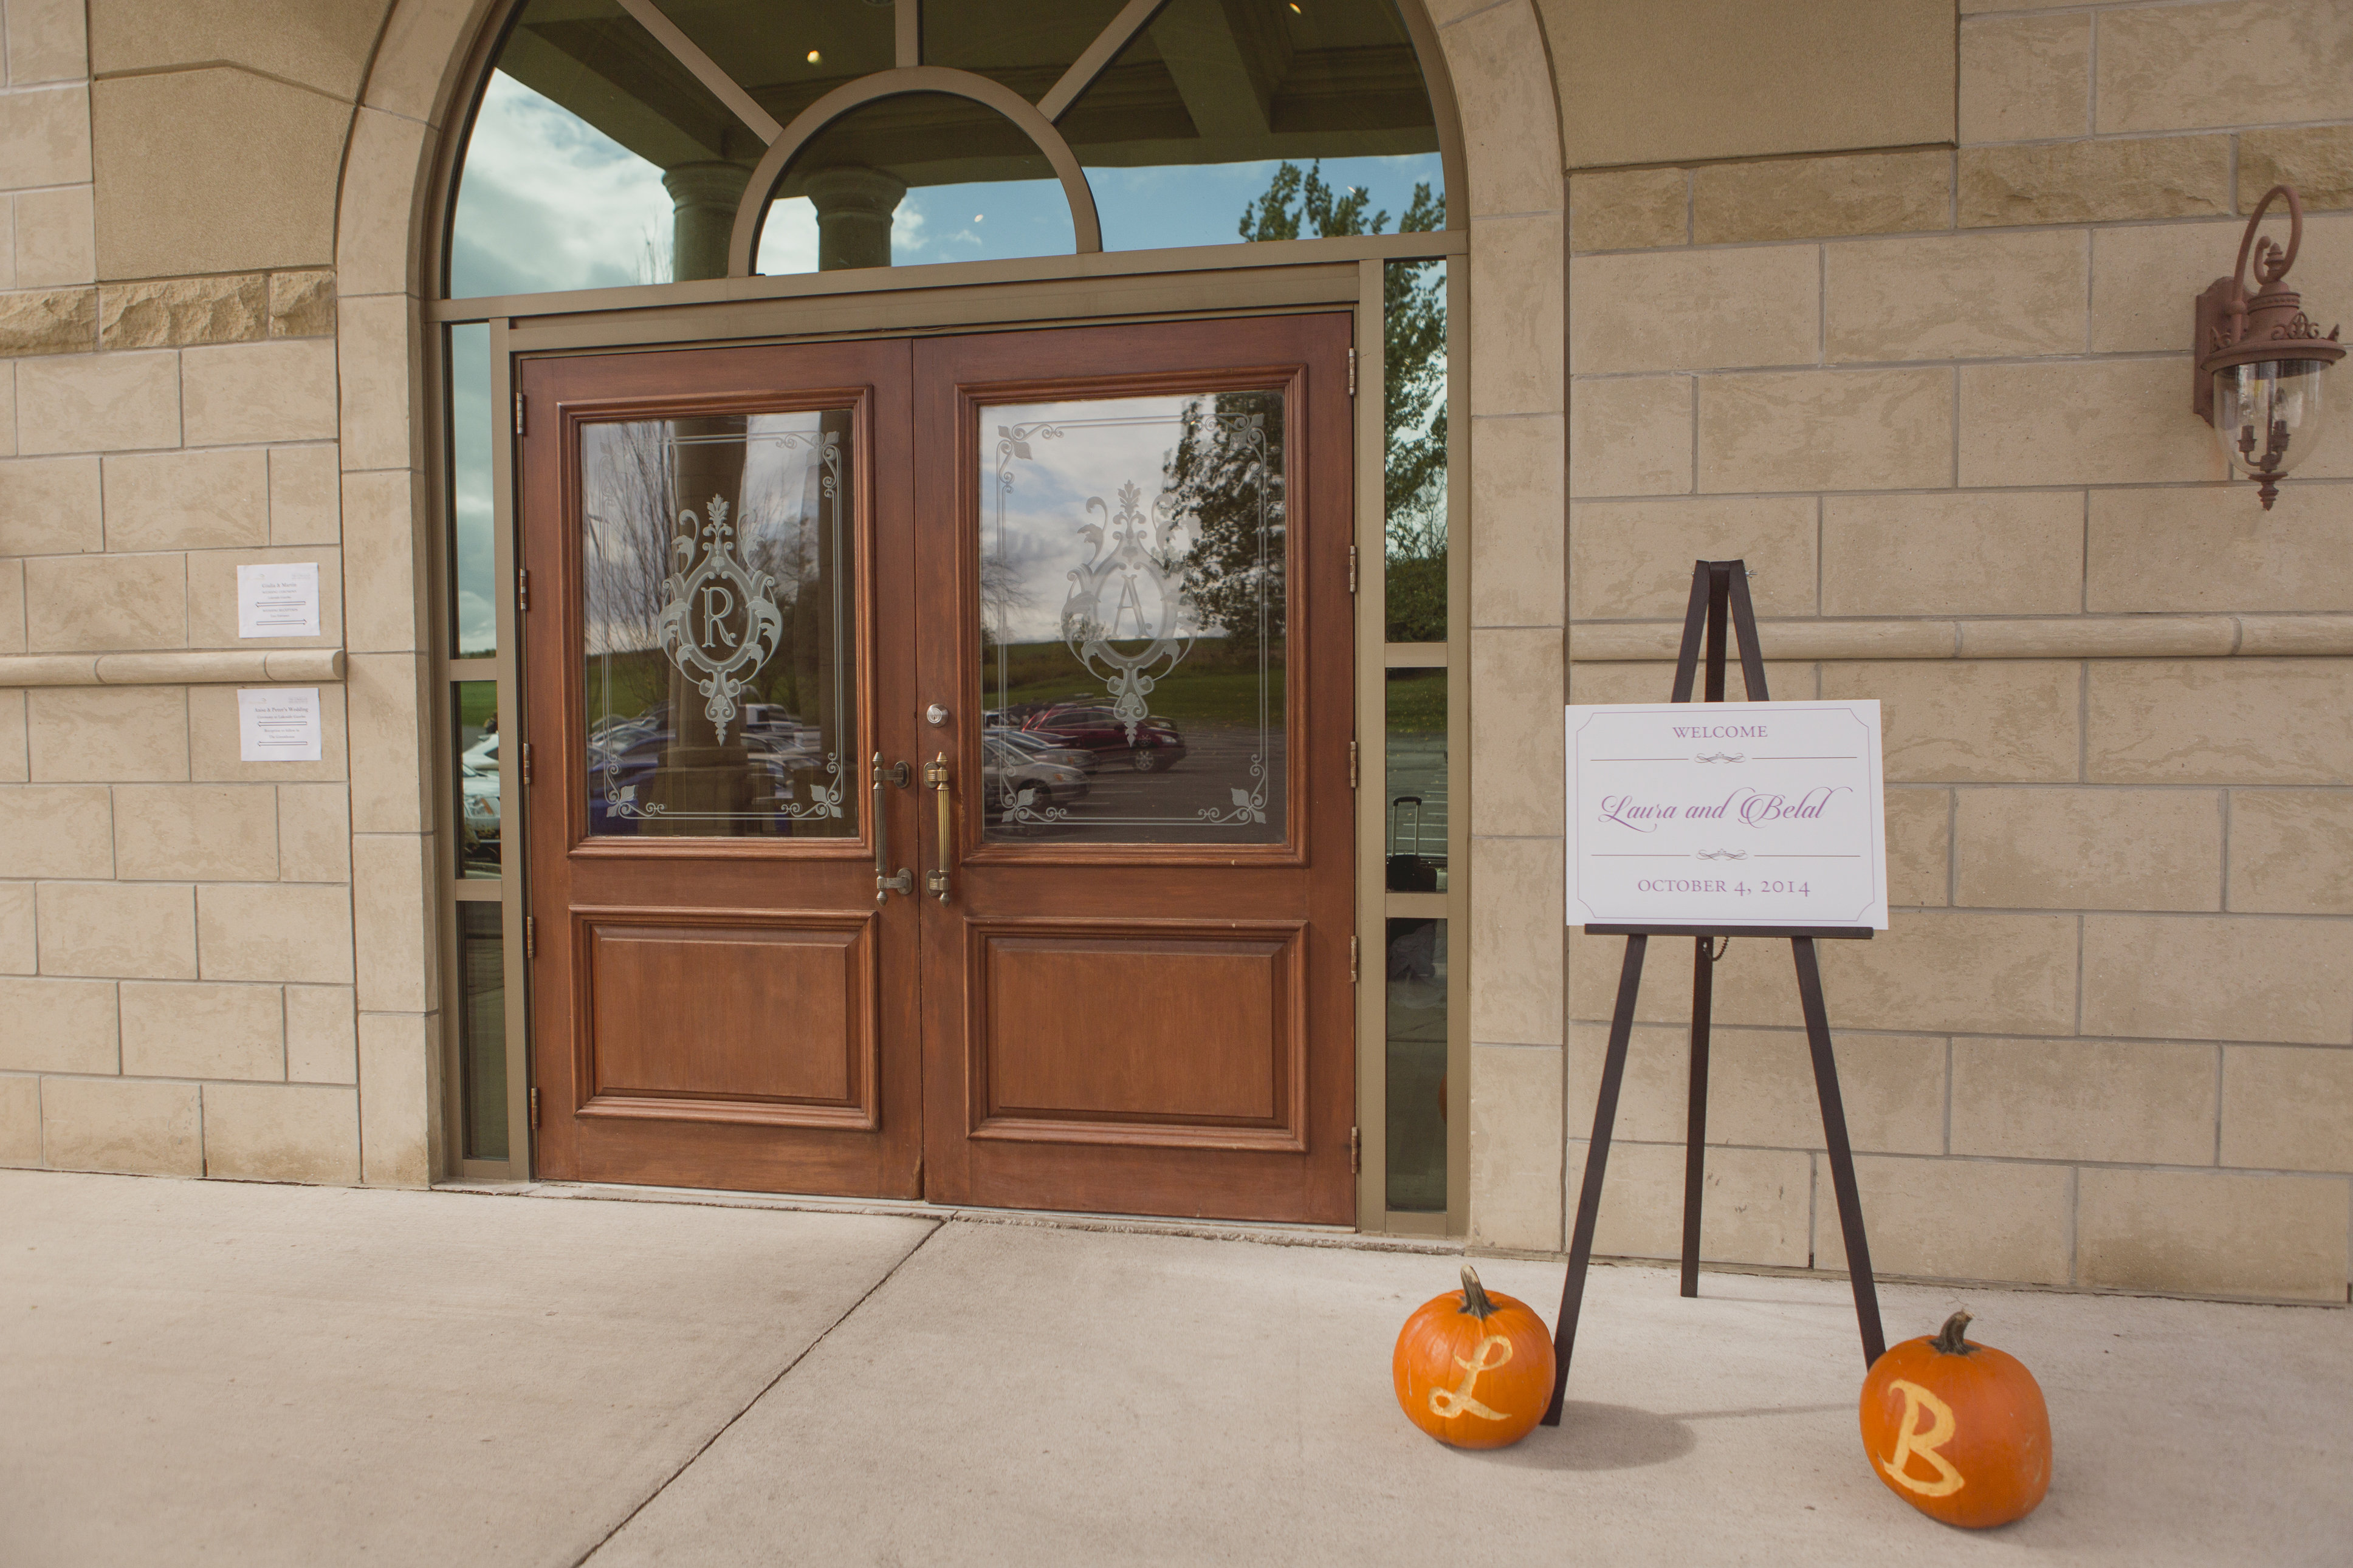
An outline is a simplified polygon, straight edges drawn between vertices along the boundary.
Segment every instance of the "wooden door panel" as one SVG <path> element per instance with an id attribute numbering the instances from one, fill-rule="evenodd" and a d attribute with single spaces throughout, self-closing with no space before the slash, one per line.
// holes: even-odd
<path id="1" fill-rule="evenodd" d="M 972 922 L 975 1062 L 970 1121 L 974 1137 L 1155 1144 L 1172 1147 L 1304 1148 L 1299 1112 L 1306 1067 L 1303 928 L 1262 927 L 1241 932 L 1229 924 L 1127 926 L 1125 934 L 1106 934 L 1098 927 L 1034 921 Z"/>
<path id="2" fill-rule="evenodd" d="M 712 911 L 682 923 L 673 912 L 581 914 L 577 929 L 588 993 L 582 1030 L 590 1094 L 582 1115 L 620 1114 L 857 1129 L 876 1126 L 877 922 L 871 912 L 813 916 Z"/>

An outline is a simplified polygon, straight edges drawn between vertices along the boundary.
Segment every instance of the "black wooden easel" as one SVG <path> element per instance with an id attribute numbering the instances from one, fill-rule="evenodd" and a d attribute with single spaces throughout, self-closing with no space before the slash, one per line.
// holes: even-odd
<path id="1" fill-rule="evenodd" d="M 1559 1425 L 1648 940 L 1653 935 L 1695 938 L 1681 1283 L 1683 1297 L 1696 1297 L 1701 1227 L 1713 965 L 1721 955 L 1711 948 L 1717 938 L 1764 937 L 1790 939 L 1866 1365 L 1875 1363 L 1885 1348 L 1815 949 L 1816 939 L 1870 939 L 1871 928 L 1718 927 L 1587 925 L 1588 935 L 1625 935 L 1627 943 L 1599 1086 L 1556 1332 L 1556 1381 L 1544 1425 Z M 1727 619 L 1736 637 L 1748 700 L 1767 700 L 1767 684 L 1745 561 L 1696 562 L 1671 701 L 1690 702 L 1699 672 L 1702 632 L 1705 633 L 1704 701 L 1725 700 Z"/>

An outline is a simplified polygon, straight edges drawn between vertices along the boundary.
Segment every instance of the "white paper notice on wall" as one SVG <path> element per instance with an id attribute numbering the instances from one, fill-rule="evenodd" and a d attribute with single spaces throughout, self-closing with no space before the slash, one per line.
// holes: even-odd
<path id="1" fill-rule="evenodd" d="M 237 566 L 239 638 L 318 637 L 322 636 L 319 563 L 307 562 Z"/>
<path id="2" fill-rule="evenodd" d="M 322 758 L 321 697 L 317 688 L 239 689 L 237 698 L 241 762 L 317 762 Z"/>
<path id="3" fill-rule="evenodd" d="M 1883 765 L 1879 703 L 1870 700 L 1574 705 L 1567 707 L 1567 924 L 1717 928 L 1735 926 L 1887 929 Z"/>

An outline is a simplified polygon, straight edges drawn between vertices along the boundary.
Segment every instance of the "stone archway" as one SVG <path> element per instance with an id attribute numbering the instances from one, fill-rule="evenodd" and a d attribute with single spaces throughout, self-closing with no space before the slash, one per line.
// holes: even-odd
<path id="1" fill-rule="evenodd" d="M 363 1087 L 363 1139 L 375 1146 L 438 1149 L 438 994 L 431 975 L 438 908 L 423 783 L 432 775 L 431 659 L 440 614 L 426 567 L 434 518 L 420 300 L 439 284 L 427 254 L 441 141 L 463 121 L 479 38 L 504 0 L 394 0 L 367 76 L 347 147 L 337 205 L 338 361 L 345 549 L 352 563 L 369 563 L 387 603 L 352 617 L 353 833 L 402 840 L 396 868 L 354 910 L 356 939 L 387 979 L 360 984 L 361 1029 L 417 1031 L 421 1048 L 385 1057 L 411 1065 Z M 1564 689 L 1565 245 L 1560 125 L 1544 35 L 1533 0 L 1399 0 L 1410 29 L 1447 67 L 1428 80 L 1433 110 L 1456 130 L 1461 160 L 1449 162 L 1450 205 L 1470 234 L 1469 358 L 1471 640 L 1474 707 L 1558 711 Z M 1474 715 L 1471 731 L 1472 925 L 1479 937 L 1477 969 L 1509 984 L 1472 985 L 1472 1237 L 1483 1243 L 1547 1250 L 1561 1247 L 1564 978 L 1557 921 L 1563 867 L 1542 803 L 1557 800 L 1557 779 L 1511 783 Z M 384 685 L 364 707 L 384 716 L 372 733 L 361 734 L 361 686 Z M 751 254 L 739 204 L 727 248 Z M 724 198 L 699 187 L 684 199 L 723 213 Z"/>

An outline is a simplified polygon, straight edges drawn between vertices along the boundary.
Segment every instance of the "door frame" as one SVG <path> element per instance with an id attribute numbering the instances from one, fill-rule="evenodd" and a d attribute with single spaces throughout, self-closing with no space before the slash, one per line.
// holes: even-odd
<path id="1" fill-rule="evenodd" d="M 448 325 L 487 325 L 492 409 L 529 417 L 516 403 L 516 358 L 1281 314 L 1343 305 L 1355 314 L 1356 737 L 1357 742 L 1356 1229 L 1366 1234 L 1461 1236 L 1467 1228 L 1471 1089 L 1468 1020 L 1473 955 L 1469 927 L 1469 413 L 1467 231 L 1455 230 L 1187 251 L 1123 253 L 846 274 L 723 280 L 693 289 L 720 297 L 620 310 L 606 298 L 425 302 L 430 384 L 449 386 Z M 1383 344 L 1386 268 L 1392 259 L 1448 262 L 1450 642 L 1440 647 L 1385 643 Z M 1448 1205 L 1445 1215 L 1393 1213 L 1386 1204 L 1386 920 L 1413 916 L 1446 919 L 1450 956 L 1446 1066 Z M 1435 895 L 1386 892 L 1385 683 L 1388 668 L 1419 666 L 1447 670 L 1450 800 L 1448 891 Z M 534 1098 L 529 1092 L 532 1022 L 526 973 L 528 866 L 512 852 L 499 879 L 459 878 L 455 833 L 442 832 L 436 848 L 445 910 L 454 902 L 499 902 L 502 911 L 509 1159 L 478 1161 L 453 1146 L 443 1166 L 458 1181 L 530 1180 Z M 499 651 L 493 658 L 450 658 L 446 633 L 428 697 L 439 734 L 454 736 L 453 682 L 497 679 L 501 733 L 526 742 L 520 616 L 513 593 L 498 604 Z M 450 1022 L 441 1055 L 444 1127 L 463 1129 L 461 972 L 454 917 L 438 931 L 444 1016 Z M 491 442 L 492 519 L 497 579 L 518 584 L 514 426 L 501 418 L 501 439 Z M 449 603 L 447 415 L 430 420 L 436 509 L 433 569 L 438 603 Z M 502 841 L 526 842 L 519 744 L 501 748 Z M 443 813 L 458 796 L 453 748 L 444 742 L 427 768 Z M 482 315 L 512 305 L 532 314 Z"/>

